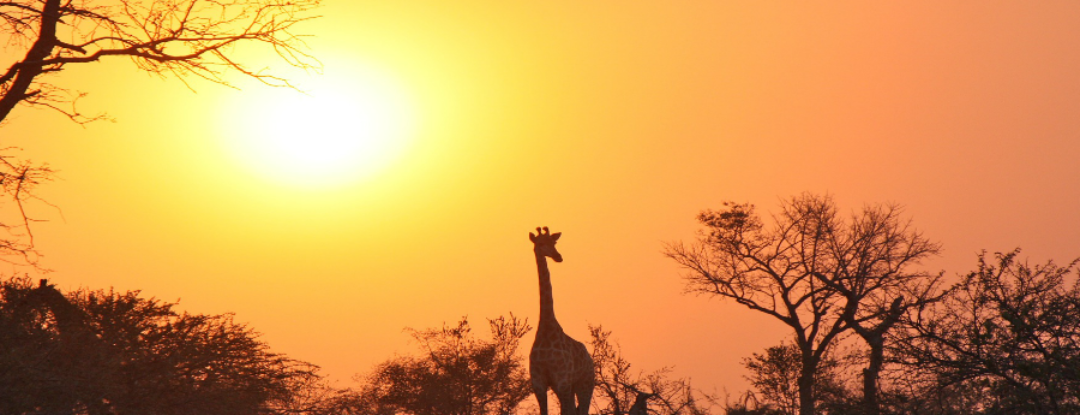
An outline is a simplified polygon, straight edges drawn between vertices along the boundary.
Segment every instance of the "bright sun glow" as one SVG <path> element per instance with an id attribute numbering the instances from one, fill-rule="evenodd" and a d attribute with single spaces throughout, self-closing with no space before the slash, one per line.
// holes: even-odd
<path id="1" fill-rule="evenodd" d="M 247 105 L 237 125 L 240 129 L 231 139 L 232 149 L 249 167 L 276 182 L 310 188 L 317 188 L 353 182 L 370 177 L 386 168 L 402 154 L 415 128 L 414 111 L 404 88 L 387 75 L 371 71 L 366 73 L 355 73 L 347 80 L 322 79 L 316 86 L 302 85 L 305 95 L 294 91 L 275 91 L 253 105 Z"/>

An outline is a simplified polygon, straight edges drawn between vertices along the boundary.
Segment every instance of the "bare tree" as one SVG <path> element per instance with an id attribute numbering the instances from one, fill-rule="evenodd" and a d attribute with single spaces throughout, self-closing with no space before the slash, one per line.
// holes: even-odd
<path id="1" fill-rule="evenodd" d="M 130 59 L 138 69 L 160 76 L 172 75 L 186 83 L 193 77 L 229 86 L 226 74 L 233 72 L 275 86 L 291 86 L 288 81 L 237 59 L 238 46 L 263 46 L 291 66 L 317 70 L 319 63 L 306 50 L 305 42 L 293 31 L 297 24 L 314 17 L 311 13 L 321 0 L 125 0 L 105 1 L 83 0 L 0 0 L 0 36 L 15 53 L 0 55 L 0 126 L 18 105 L 54 109 L 79 124 L 101 119 L 103 115 L 81 114 L 75 104 L 83 94 L 49 81 L 50 76 L 76 65 L 120 57 Z M 15 157 L 13 148 L 0 149 L 0 185 L 22 220 L 0 222 L 10 235 L 0 239 L 0 258 L 20 257 L 20 261 L 34 264 L 36 259 L 30 224 L 33 220 L 27 215 L 22 203 L 33 198 L 33 187 L 47 180 L 52 172 L 48 165 L 40 165 Z"/>
<path id="2" fill-rule="evenodd" d="M 866 367 L 863 371 L 863 413 L 876 414 L 880 412 L 879 381 L 885 358 L 884 354 L 886 334 L 894 328 L 905 311 L 939 301 L 943 294 L 940 289 L 942 273 L 932 274 L 908 269 L 940 251 L 939 244 L 928 241 L 921 233 L 912 227 L 910 220 L 901 219 L 902 210 L 897 204 L 865 206 L 861 213 L 850 218 L 848 227 L 827 232 L 824 240 L 831 267 L 830 272 L 820 272 L 813 274 L 830 288 L 837 291 L 844 299 L 845 308 L 842 316 L 846 323 L 866 344 L 869 349 Z"/>
<path id="3" fill-rule="evenodd" d="M 8 35 L 8 41 L 25 49 L 25 53 L 0 74 L 0 121 L 4 120 L 18 104 L 52 108 L 79 122 L 94 120 L 67 106 L 80 95 L 67 88 L 46 82 L 48 75 L 62 71 L 70 65 L 93 62 L 112 57 L 127 57 L 141 70 L 160 75 L 171 74 L 182 80 L 192 76 L 227 85 L 226 72 L 237 72 L 274 86 L 288 86 L 288 81 L 236 60 L 234 46 L 248 43 L 265 45 L 290 65 L 312 69 L 317 63 L 306 51 L 302 39 L 291 30 L 299 23 L 313 17 L 309 13 L 320 0 L 122 0 L 107 2 L 95 2 L 91 0 L 23 0 L 0 2 L 0 29 Z"/>
<path id="4" fill-rule="evenodd" d="M 0 238 L 0 261 L 16 264 L 27 264 L 37 266 L 39 257 L 34 248 L 34 236 L 30 224 L 35 221 L 28 215 L 25 202 L 33 200 L 48 204 L 36 196 L 34 191 L 38 185 L 52 180 L 53 171 L 48 164 L 37 164 L 29 160 L 20 160 L 9 153 L 19 150 L 12 147 L 0 149 L 0 199 L 5 199 L 13 205 L 13 212 L 6 212 L 15 216 L 0 218 L 0 229 L 4 233 Z"/>
<path id="5" fill-rule="evenodd" d="M 832 197 L 804 194 L 782 202 L 780 212 L 772 217 L 768 227 L 749 204 L 725 203 L 722 211 L 705 210 L 697 218 L 706 227 L 695 244 L 671 243 L 664 252 L 688 271 L 685 275 L 688 291 L 728 298 L 746 307 L 777 319 L 792 330 L 794 342 L 800 353 L 800 372 L 798 377 L 799 413 L 805 415 L 814 413 L 816 394 L 815 374 L 830 348 L 848 331 L 857 327 L 871 338 L 893 326 L 891 294 L 926 286 L 926 282 L 912 285 L 906 281 L 921 281 L 924 275 L 907 273 L 905 268 L 938 251 L 937 245 L 926 241 L 918 232 L 898 220 L 896 208 L 870 207 L 846 221 L 839 215 Z"/>

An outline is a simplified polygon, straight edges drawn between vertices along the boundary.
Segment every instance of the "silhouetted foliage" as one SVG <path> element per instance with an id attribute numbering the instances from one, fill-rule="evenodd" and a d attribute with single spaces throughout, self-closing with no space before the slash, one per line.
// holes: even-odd
<path id="1" fill-rule="evenodd" d="M 978 268 L 965 276 L 942 302 L 914 310 L 905 323 L 911 328 L 895 342 L 894 355 L 910 371 L 899 376 L 911 380 L 912 397 L 905 403 L 909 411 L 932 414 L 1080 414 L 1080 286 L 1075 275 L 1077 260 L 1063 267 L 1050 262 L 1033 266 L 1016 260 L 1018 251 L 997 255 L 991 263 L 984 252 L 979 258 Z"/>
<path id="2" fill-rule="evenodd" d="M 86 413 L 91 414 L 252 414 L 308 412 L 319 404 L 321 383 L 314 366 L 270 352 L 253 331 L 233 321 L 231 315 L 201 315 L 174 312 L 174 304 L 140 297 L 137 292 L 92 291 L 84 290 L 65 295 L 43 280 L 35 288 L 23 277 L 3 281 L 0 308 L 0 414 Z"/>
<path id="3" fill-rule="evenodd" d="M 723 210 L 702 212 L 698 218 L 705 227 L 696 243 L 688 245 L 680 243 L 669 244 L 664 253 L 689 271 L 685 276 L 689 291 L 729 298 L 746 307 L 777 319 L 793 331 L 794 345 L 800 350 L 801 372 L 798 377 L 800 414 L 807 415 L 814 413 L 816 394 L 815 373 L 831 347 L 849 330 L 855 330 L 871 348 L 864 390 L 868 406 L 876 406 L 877 378 L 881 361 L 881 339 L 905 309 L 931 301 L 937 277 L 906 271 L 907 267 L 938 251 L 937 245 L 927 241 L 907 223 L 899 220 L 899 208 L 892 206 L 872 206 L 844 221 L 837 212 L 834 201 L 830 197 L 805 194 L 783 201 L 779 212 L 768 227 L 749 204 L 725 203 Z"/>
<path id="4" fill-rule="evenodd" d="M 595 396 L 592 402 L 593 413 L 600 415 L 624 415 L 629 413 L 640 392 L 654 395 L 648 399 L 649 413 L 656 415 L 707 415 L 712 413 L 716 403 L 714 397 L 692 387 L 690 380 L 685 378 L 669 379 L 671 368 L 664 368 L 651 372 L 633 371 L 631 363 L 623 357 L 619 345 L 612 340 L 610 331 L 604 331 L 602 326 L 590 326 L 590 345 L 592 349 L 592 356 L 596 369 L 596 383 Z"/>
<path id="5" fill-rule="evenodd" d="M 783 412 L 770 407 L 753 408 L 744 403 L 738 403 L 727 406 L 725 410 L 725 415 L 783 415 Z"/>
<path id="6" fill-rule="evenodd" d="M 755 353 L 750 357 L 743 360 L 743 364 L 751 373 L 745 378 L 750 381 L 756 392 L 751 400 L 756 410 L 772 413 L 788 415 L 798 414 L 800 406 L 798 384 L 798 378 L 802 371 L 801 364 L 801 352 L 795 345 L 783 343 L 779 345 L 767 348 L 763 354 Z M 843 377 L 844 361 L 826 355 L 819 365 L 815 374 L 815 383 L 817 387 L 816 411 L 830 413 L 851 413 L 836 411 L 840 408 L 848 409 L 850 398 Z"/>
<path id="7" fill-rule="evenodd" d="M 747 392 L 739 402 L 731 403 L 729 402 L 725 404 L 724 411 L 724 415 L 786 415 L 786 413 L 766 403 L 760 403 L 756 401 L 756 395 Z"/>
<path id="8" fill-rule="evenodd" d="M 364 383 L 357 393 L 344 397 L 341 405 L 347 413 L 364 414 L 459 415 L 499 415 L 511 413 L 530 393 L 528 373 L 523 364 L 523 357 L 518 354 L 520 339 L 531 329 L 525 320 L 520 320 L 511 314 L 509 318 L 501 317 L 489 321 L 492 336 L 491 340 L 476 339 L 465 317 L 457 325 L 420 331 L 412 330 L 412 334 L 420 346 L 420 355 L 396 357 L 378 365 L 371 374 L 362 379 Z"/>
<path id="9" fill-rule="evenodd" d="M 801 356 L 797 347 L 781 344 L 782 345 L 767 348 L 765 354 L 754 353 L 752 357 L 744 359 L 743 364 L 751 373 L 747 378 L 760 396 L 764 398 L 762 403 L 766 406 L 773 408 L 779 413 L 787 415 L 794 415 L 798 413 L 799 404 L 797 379 L 801 370 Z M 820 377 L 818 382 L 820 386 Z"/>

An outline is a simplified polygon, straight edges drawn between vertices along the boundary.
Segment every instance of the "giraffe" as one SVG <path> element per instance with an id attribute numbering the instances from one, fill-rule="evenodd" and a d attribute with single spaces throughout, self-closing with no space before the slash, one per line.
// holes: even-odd
<path id="1" fill-rule="evenodd" d="M 49 320 L 55 321 L 56 339 L 45 348 L 47 363 L 42 367 L 35 368 L 35 372 L 42 372 L 51 381 L 56 382 L 61 378 L 62 384 L 75 390 L 57 391 L 57 397 L 48 403 L 42 412 L 68 412 L 71 408 L 83 406 L 87 414 L 112 413 L 108 409 L 110 399 L 102 399 L 109 394 L 108 386 L 115 383 L 113 362 L 108 355 L 108 347 L 96 334 L 90 323 L 90 317 L 46 279 L 41 279 L 37 287 L 27 290 L 19 302 L 19 318 L 33 322 L 36 314 L 41 320 L 32 324 L 41 324 Z M 53 319 L 47 318 L 50 312 Z"/>
<path id="2" fill-rule="evenodd" d="M 547 227 L 538 227 L 536 235 L 530 233 L 530 240 L 533 242 L 539 277 L 540 295 L 540 316 L 535 339 L 529 357 L 529 365 L 532 389 L 537 399 L 541 415 L 548 415 L 547 398 L 547 390 L 552 389 L 559 400 L 561 415 L 588 415 L 592 392 L 595 386 L 594 363 L 584 344 L 573 339 L 564 333 L 554 314 L 552 288 L 547 262 L 548 256 L 556 262 L 562 262 L 562 256 L 554 246 L 562 233 L 550 233 Z M 578 403 L 575 407 L 575 396 Z"/>
<path id="3" fill-rule="evenodd" d="M 657 395 L 651 393 L 647 393 L 639 390 L 630 385 L 624 385 L 636 393 L 635 401 L 629 410 L 627 415 L 648 415 L 648 411 L 647 400 Z"/>
<path id="4" fill-rule="evenodd" d="M 88 317 L 84 312 L 70 302 L 64 295 L 45 279 L 40 279 L 38 287 L 31 290 L 24 300 L 31 306 L 52 312 L 56 321 L 57 330 L 61 337 L 63 343 L 84 342 L 89 341 L 94 336 L 88 325 Z"/>

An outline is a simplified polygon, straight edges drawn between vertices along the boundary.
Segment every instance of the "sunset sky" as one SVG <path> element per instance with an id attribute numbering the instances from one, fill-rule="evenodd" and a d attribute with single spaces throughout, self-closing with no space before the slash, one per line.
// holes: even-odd
<path id="1" fill-rule="evenodd" d="M 538 314 L 537 276 L 527 232 L 542 224 L 564 234 L 558 246 L 566 261 L 551 265 L 556 313 L 568 335 L 586 341 L 588 323 L 610 329 L 635 367 L 649 371 L 673 365 L 675 377 L 691 377 L 697 387 L 736 394 L 748 387 L 740 360 L 788 338 L 781 324 L 718 299 L 686 295 L 677 264 L 661 255 L 664 243 L 695 238 L 697 212 L 730 201 L 755 203 L 764 213 L 775 209 L 779 200 L 805 191 L 832 194 L 844 211 L 869 203 L 898 202 L 928 238 L 943 243 L 943 254 L 922 268 L 954 275 L 974 268 L 977 252 L 1021 249 L 1030 260 L 1068 262 L 1080 251 L 1080 2 L 914 1 L 897 2 L 617 1 L 482 2 L 325 0 L 321 18 L 301 27 L 325 71 L 311 75 L 274 65 L 310 95 L 231 77 L 241 90 L 193 80 L 194 93 L 176 79 L 146 75 L 125 59 L 71 67 L 51 81 L 89 94 L 79 102 L 82 113 L 107 113 L 113 120 L 78 126 L 57 113 L 21 107 L 0 128 L 0 140 L 61 171 L 39 191 L 48 204 L 30 204 L 36 240 L 49 274 L 18 267 L 4 271 L 48 278 L 64 289 L 113 287 L 180 303 L 181 309 L 198 313 L 234 312 L 277 351 L 317 364 L 343 387 L 375 364 L 413 347 L 403 327 L 428 328 L 466 316 L 484 334 L 487 319 L 511 312 L 535 324 Z M 334 149 L 359 137 L 374 137 L 375 144 Z M 312 146 L 329 146 L 331 152 L 308 153 Z M 274 61 L 253 51 L 248 59 Z"/>

